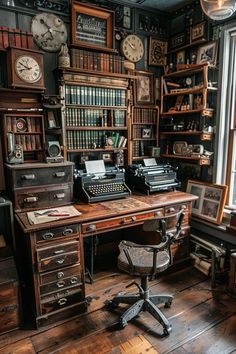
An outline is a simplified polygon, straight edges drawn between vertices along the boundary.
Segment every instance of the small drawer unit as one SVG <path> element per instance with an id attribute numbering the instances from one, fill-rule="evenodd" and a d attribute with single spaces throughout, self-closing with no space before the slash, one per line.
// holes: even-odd
<path id="1" fill-rule="evenodd" d="M 64 162 L 66 163 L 45 164 L 47 163 L 34 164 L 32 169 L 32 164 L 12 165 L 6 164 L 7 178 L 7 185 L 8 193 L 13 203 L 13 205 L 16 211 L 27 210 L 38 208 L 46 208 L 54 206 L 66 205 L 71 203 L 73 198 L 73 162 Z"/>

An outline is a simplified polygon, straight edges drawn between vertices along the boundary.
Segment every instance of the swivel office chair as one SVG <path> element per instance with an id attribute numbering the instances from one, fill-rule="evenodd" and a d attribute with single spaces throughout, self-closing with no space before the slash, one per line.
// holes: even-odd
<path id="1" fill-rule="evenodd" d="M 163 217 L 158 217 L 154 219 L 144 222 L 143 227 L 143 231 L 156 231 L 161 237 L 161 242 L 157 245 L 141 245 L 127 241 L 121 241 L 119 245 L 120 253 L 118 259 L 118 268 L 132 275 L 137 275 L 141 277 L 141 284 L 133 282 L 126 287 L 136 285 L 139 290 L 138 294 L 128 294 L 120 293 L 111 300 L 107 302 L 108 308 L 110 310 L 116 307 L 121 303 L 130 304 L 132 305 L 124 312 L 120 318 L 120 326 L 125 327 L 128 321 L 132 319 L 142 311 L 148 311 L 153 317 L 157 319 L 163 327 L 163 331 L 164 335 L 168 335 L 171 331 L 171 326 L 168 320 L 156 305 L 165 303 L 165 307 L 170 307 L 173 299 L 172 295 L 165 294 L 159 295 L 151 295 L 149 288 L 149 279 L 168 268 L 172 264 L 171 245 L 179 236 L 181 231 L 181 226 L 184 215 L 184 211 L 182 208 L 179 212 Z"/>

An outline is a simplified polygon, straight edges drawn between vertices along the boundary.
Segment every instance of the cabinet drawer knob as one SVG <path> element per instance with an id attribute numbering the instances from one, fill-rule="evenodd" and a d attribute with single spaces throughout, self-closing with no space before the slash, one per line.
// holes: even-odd
<path id="1" fill-rule="evenodd" d="M 64 258 L 62 259 L 57 260 L 58 265 L 59 264 L 63 264 L 65 260 Z"/>
<path id="2" fill-rule="evenodd" d="M 64 253 L 64 250 L 62 249 L 60 250 L 58 250 L 54 251 L 54 253 L 55 255 Z"/>
<path id="3" fill-rule="evenodd" d="M 61 306 L 65 305 L 67 302 L 67 298 L 62 298 L 58 300 L 58 304 Z"/>
<path id="4" fill-rule="evenodd" d="M 63 277 L 64 277 L 64 272 L 60 271 L 62 272 L 58 272 L 57 275 L 58 280 L 59 279 Z"/>
<path id="5" fill-rule="evenodd" d="M 74 277 L 71 278 L 70 281 L 71 284 L 74 284 L 78 282 L 78 278 L 74 276 Z"/>
<path id="6" fill-rule="evenodd" d="M 171 213 L 175 211 L 176 210 L 172 207 L 168 209 L 167 212 L 167 213 Z"/>
<path id="7" fill-rule="evenodd" d="M 131 219 L 132 222 L 135 222 L 137 220 L 136 216 L 132 216 Z"/>
<path id="8" fill-rule="evenodd" d="M 96 225 L 92 224 L 91 224 L 87 226 L 87 231 L 91 232 L 96 230 Z"/>
<path id="9" fill-rule="evenodd" d="M 54 177 L 58 178 L 63 177 L 65 176 L 65 172 L 56 172 L 54 175 Z"/>
<path id="10" fill-rule="evenodd" d="M 187 206 L 185 205 L 181 205 L 181 208 L 184 210 L 188 209 L 187 208 Z"/>
<path id="11" fill-rule="evenodd" d="M 157 211 L 155 214 L 155 216 L 158 216 L 156 217 L 161 216 L 162 216 L 162 212 L 161 211 Z"/>
<path id="12" fill-rule="evenodd" d="M 26 180 L 33 180 L 37 177 L 33 174 L 29 174 L 31 175 L 23 175 L 22 174 L 21 179 Z"/>
<path id="13" fill-rule="evenodd" d="M 61 281 L 57 282 L 57 287 L 60 288 L 65 286 L 65 281 Z"/>
<path id="14" fill-rule="evenodd" d="M 32 197 L 34 196 L 30 197 L 24 198 L 24 202 L 28 203 L 37 202 L 38 201 L 38 197 L 34 197 L 36 196 Z"/>
<path id="15" fill-rule="evenodd" d="M 69 228 L 67 230 L 66 228 L 63 232 L 63 236 L 66 236 L 73 233 L 73 229 Z"/>
<path id="16" fill-rule="evenodd" d="M 54 236 L 54 234 L 50 232 L 43 234 L 42 237 L 44 240 L 48 240 L 53 238 Z"/>
<path id="17" fill-rule="evenodd" d="M 63 199 L 65 197 L 65 193 L 57 193 L 59 194 L 55 194 L 54 198 L 55 196 L 55 199 Z"/>

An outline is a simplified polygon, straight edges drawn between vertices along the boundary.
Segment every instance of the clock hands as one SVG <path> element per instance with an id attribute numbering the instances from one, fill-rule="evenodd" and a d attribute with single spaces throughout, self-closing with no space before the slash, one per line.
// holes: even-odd
<path id="1" fill-rule="evenodd" d="M 133 49 L 135 50 L 137 48 L 129 41 L 127 41 L 128 45 Z"/>

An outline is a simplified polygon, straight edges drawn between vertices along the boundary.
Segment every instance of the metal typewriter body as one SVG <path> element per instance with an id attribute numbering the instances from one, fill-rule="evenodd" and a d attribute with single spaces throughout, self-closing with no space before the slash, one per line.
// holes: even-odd
<path id="1" fill-rule="evenodd" d="M 123 198 L 127 197 L 131 195 L 131 191 L 128 187 L 125 182 L 125 175 L 123 170 L 118 168 L 114 168 L 105 172 L 107 173 L 99 175 L 99 174 L 94 175 L 92 174 L 88 174 L 83 171 L 79 170 L 75 171 L 74 178 L 75 176 L 74 189 L 74 195 L 76 199 L 80 199 L 84 200 L 89 203 Z"/>
<path id="2" fill-rule="evenodd" d="M 129 165 L 127 172 L 127 183 L 132 190 L 137 190 L 143 192 L 147 194 L 154 192 L 166 191 L 170 190 L 174 190 L 178 187 L 180 187 L 180 183 L 181 182 L 177 181 L 176 171 L 171 165 L 167 164 L 159 164 L 152 166 L 147 167 L 140 164 Z"/>

